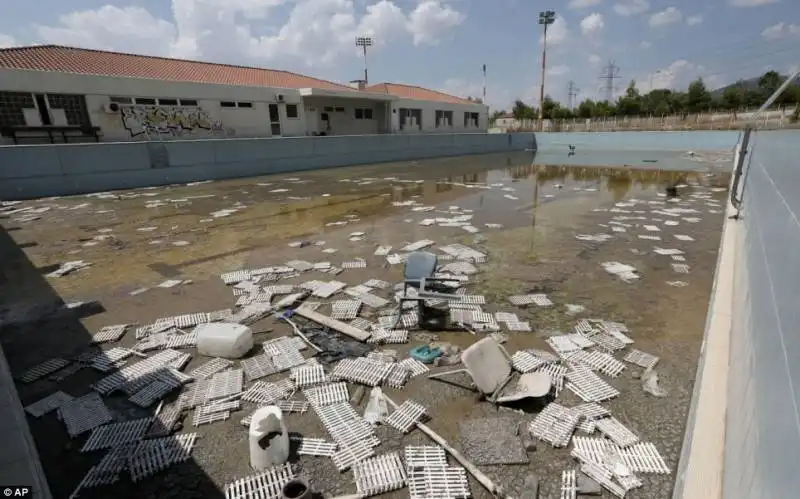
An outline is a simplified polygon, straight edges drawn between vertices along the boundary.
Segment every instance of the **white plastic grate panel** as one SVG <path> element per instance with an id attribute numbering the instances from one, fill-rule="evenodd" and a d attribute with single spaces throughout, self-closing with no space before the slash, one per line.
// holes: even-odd
<path id="1" fill-rule="evenodd" d="M 191 327 L 195 326 L 199 324 L 205 323 L 210 321 L 210 314 L 206 313 L 193 313 L 191 314 L 186 314 L 177 316 L 173 318 L 176 328 L 182 329 Z"/>
<path id="2" fill-rule="evenodd" d="M 522 306 L 529 305 L 534 303 L 533 295 L 514 295 L 509 297 L 509 301 L 514 305 L 518 306 Z"/>
<path id="3" fill-rule="evenodd" d="M 630 446 L 639 442 L 639 437 L 626 427 L 614 417 L 609 417 L 596 421 L 596 428 L 618 446 L 622 448 Z"/>
<path id="4" fill-rule="evenodd" d="M 337 449 L 337 443 L 329 442 L 323 439 L 313 438 L 300 438 L 297 453 L 301 455 L 321 456 L 326 457 L 332 457 L 335 453 Z"/>
<path id="5" fill-rule="evenodd" d="M 575 343 L 571 335 L 558 335 L 549 337 L 544 341 L 555 351 L 561 355 L 579 350 L 583 348 Z"/>
<path id="6" fill-rule="evenodd" d="M 182 409 L 191 409 L 206 402 L 206 396 L 210 383 L 210 379 L 206 379 L 204 380 L 199 380 L 187 386 L 179 396 L 178 403 Z"/>
<path id="7" fill-rule="evenodd" d="M 129 461 L 129 472 L 134 483 L 165 469 L 174 464 L 188 460 L 195 445 L 197 438 L 197 433 L 189 433 L 142 441 Z"/>
<path id="8" fill-rule="evenodd" d="M 309 403 L 304 401 L 290 400 L 280 400 L 276 404 L 283 412 L 287 412 L 304 413 L 308 410 Z"/>
<path id="9" fill-rule="evenodd" d="M 275 383 L 260 381 L 256 382 L 243 393 L 241 398 L 245 401 L 255 403 L 261 405 L 268 405 L 288 396 L 294 388 L 290 380 L 283 380 Z"/>
<path id="10" fill-rule="evenodd" d="M 578 492 L 576 474 L 575 470 L 562 470 L 560 497 L 562 499 L 577 499 Z"/>
<path id="11" fill-rule="evenodd" d="M 525 321 L 511 322 L 510 321 L 505 323 L 508 330 L 514 332 L 531 332 L 532 330 L 529 322 Z"/>
<path id="12" fill-rule="evenodd" d="M 313 291 L 312 295 L 319 298 L 328 298 L 341 290 L 346 287 L 346 283 L 335 280 L 324 283 L 318 287 Z"/>
<path id="13" fill-rule="evenodd" d="M 241 360 L 240 365 L 242 369 L 243 369 L 248 380 L 252 381 L 277 373 L 278 370 L 272 361 L 271 357 L 265 353 Z"/>
<path id="14" fill-rule="evenodd" d="M 429 368 L 425 364 L 418 360 L 410 357 L 399 362 L 398 364 L 404 367 L 410 371 L 412 377 L 415 377 L 425 373 L 429 372 Z"/>
<path id="15" fill-rule="evenodd" d="M 191 333 L 179 333 L 171 335 L 167 340 L 165 344 L 165 348 L 191 348 L 197 346 L 197 333 L 193 332 Z"/>
<path id="16" fill-rule="evenodd" d="M 193 426 L 198 427 L 202 425 L 214 423 L 215 422 L 227 420 L 230 416 L 230 411 L 224 411 L 208 413 L 204 414 L 200 409 L 201 406 L 195 409 L 193 417 Z"/>
<path id="17" fill-rule="evenodd" d="M 135 354 L 132 350 L 120 347 L 115 347 L 99 353 L 90 360 L 91 367 L 101 372 L 105 373 L 117 368 L 122 364 L 124 360 Z"/>
<path id="18" fill-rule="evenodd" d="M 89 437 L 79 452 L 89 452 L 102 449 L 107 449 L 117 447 L 121 445 L 137 441 L 143 438 L 147 430 L 151 424 L 154 418 L 149 417 L 134 420 L 104 425 L 94 429 Z"/>
<path id="19" fill-rule="evenodd" d="M 33 417 L 38 418 L 60 408 L 64 404 L 73 400 L 74 400 L 74 397 L 62 391 L 57 391 L 25 407 L 25 411 Z"/>
<path id="20" fill-rule="evenodd" d="M 196 410 L 203 416 L 219 412 L 234 411 L 240 410 L 241 406 L 241 401 L 237 399 L 233 400 L 223 401 L 217 402 L 213 402 L 207 405 L 198 406 Z"/>
<path id="21" fill-rule="evenodd" d="M 244 373 L 243 369 L 231 369 L 233 370 L 223 371 L 216 374 L 211 378 L 206 395 L 206 402 L 239 394 L 243 391 L 244 377 Z"/>
<path id="22" fill-rule="evenodd" d="M 555 395 L 558 396 L 563 389 L 565 376 L 568 370 L 566 366 L 554 363 L 549 363 L 536 370 L 536 372 L 544 373 L 550 376 L 552 383 L 555 388 Z"/>
<path id="23" fill-rule="evenodd" d="M 406 400 L 403 404 L 392 413 L 385 421 L 386 424 L 391 426 L 403 433 L 408 433 L 425 414 L 426 410 L 423 406 L 411 400 Z"/>
<path id="24" fill-rule="evenodd" d="M 601 402 L 619 396 L 619 391 L 607 383 L 594 373 L 588 367 L 581 365 L 575 365 L 567 372 L 566 377 L 569 382 L 566 386 L 577 395 L 585 402 Z"/>
<path id="25" fill-rule="evenodd" d="M 572 410 L 576 412 L 581 416 L 589 420 L 594 420 L 606 417 L 611 414 L 610 410 L 596 403 L 586 403 L 573 407 Z"/>
<path id="26" fill-rule="evenodd" d="M 215 358 L 199 366 L 188 372 L 188 375 L 197 380 L 200 380 L 210 378 L 216 373 L 227 369 L 233 365 L 233 362 L 227 359 L 219 358 Z"/>
<path id="27" fill-rule="evenodd" d="M 579 422 L 580 417 L 576 412 L 557 403 L 550 403 L 540 412 L 528 426 L 528 430 L 531 435 L 538 439 L 549 443 L 554 447 L 566 447 Z"/>
<path id="28" fill-rule="evenodd" d="M 448 466 L 429 466 L 409 469 L 407 481 L 410 495 L 410 499 L 458 499 L 471 497 L 466 470 L 458 466 Z"/>
<path id="29" fill-rule="evenodd" d="M 326 374 L 322 365 L 316 364 L 314 365 L 305 365 L 292 368 L 290 375 L 290 377 L 293 381 L 296 388 L 300 389 L 328 382 Z"/>
<path id="30" fill-rule="evenodd" d="M 627 346 L 626 343 L 614 336 L 604 332 L 593 334 L 590 339 L 597 344 L 596 345 L 610 353 L 623 349 Z"/>
<path id="31" fill-rule="evenodd" d="M 626 356 L 624 359 L 627 362 L 634 364 L 643 368 L 648 369 L 653 368 L 657 364 L 660 359 L 659 357 L 653 355 L 636 349 L 632 349 Z"/>
<path id="32" fill-rule="evenodd" d="M 226 285 L 237 284 L 244 281 L 250 280 L 251 276 L 250 271 L 246 270 L 241 270 L 237 271 L 229 272 L 219 276 Z"/>
<path id="33" fill-rule="evenodd" d="M 390 283 L 386 281 L 378 279 L 371 279 L 364 282 L 363 285 L 371 288 L 384 289 L 388 287 Z"/>
<path id="34" fill-rule="evenodd" d="M 403 488 L 406 482 L 406 471 L 398 452 L 393 452 L 364 460 L 353 465 L 353 470 L 358 494 L 362 497 L 368 497 L 385 493 Z"/>
<path id="35" fill-rule="evenodd" d="M 345 471 L 357 463 L 374 456 L 374 449 L 370 446 L 368 442 L 362 441 L 352 441 L 345 445 L 341 445 L 336 453 L 332 457 L 333 462 L 337 469 L 341 472 Z"/>
<path id="36" fill-rule="evenodd" d="M 113 418 L 99 394 L 93 392 L 73 400 L 62 404 L 58 411 L 59 416 L 66 427 L 68 434 L 73 438 L 104 424 L 110 422 Z"/>
<path id="37" fill-rule="evenodd" d="M 286 349 L 279 354 L 272 356 L 272 361 L 279 373 L 280 372 L 287 370 L 291 368 L 305 363 L 305 359 L 302 353 L 297 349 Z"/>
<path id="38" fill-rule="evenodd" d="M 390 372 L 385 381 L 386 385 L 393 388 L 399 389 L 403 388 L 412 375 L 409 370 L 400 364 L 393 364 Z"/>
<path id="39" fill-rule="evenodd" d="M 611 473 L 603 467 L 593 463 L 582 463 L 580 469 L 585 474 L 605 488 L 620 499 L 624 498 L 627 492 L 623 487 L 613 482 Z"/>
<path id="40" fill-rule="evenodd" d="M 531 297 L 532 302 L 538 306 L 543 307 L 548 307 L 553 306 L 553 302 L 544 294 L 532 294 Z"/>
<path id="41" fill-rule="evenodd" d="M 311 405 L 319 407 L 346 402 L 350 399 L 346 382 L 338 382 L 305 389 L 302 392 Z"/>
<path id="42" fill-rule="evenodd" d="M 153 373 L 163 367 L 170 362 L 176 360 L 184 355 L 180 352 L 173 350 L 165 350 L 152 356 L 142 360 L 132 365 L 129 365 L 103 378 L 96 383 L 92 385 L 92 388 L 103 395 L 107 395 L 117 390 L 126 388 L 134 382 L 141 385 L 140 388 L 153 379 Z"/>
<path id="43" fill-rule="evenodd" d="M 354 359 L 347 358 L 340 361 L 335 367 L 331 375 L 335 379 L 348 381 L 374 387 L 380 385 L 387 376 L 392 368 L 392 365 L 362 357 Z"/>
<path id="44" fill-rule="evenodd" d="M 153 419 L 152 423 L 145 436 L 145 438 L 152 438 L 169 436 L 171 433 L 182 413 L 180 404 L 174 404 L 163 407 L 156 417 Z"/>
<path id="45" fill-rule="evenodd" d="M 545 361 L 525 351 L 518 351 L 511 357 L 512 364 L 514 368 L 521 373 L 529 373 L 545 365 Z"/>
<path id="46" fill-rule="evenodd" d="M 355 443 L 365 443 L 373 447 L 381 443 L 375 436 L 373 427 L 363 418 L 360 416 L 350 404 L 346 402 L 321 407 L 317 406 L 314 407 L 315 412 L 334 441 L 341 447 L 349 446 Z"/>
<path id="47" fill-rule="evenodd" d="M 690 270 L 690 269 L 689 265 L 682 263 L 672 263 L 671 266 L 674 272 L 682 274 L 688 274 Z"/>
<path id="48" fill-rule="evenodd" d="M 92 344 L 118 341 L 126 332 L 128 325 L 123 324 L 121 325 L 115 325 L 102 327 L 92 338 L 90 342 Z"/>
<path id="49" fill-rule="evenodd" d="M 362 258 L 355 258 L 355 259 L 344 261 L 340 264 L 342 269 L 352 269 L 367 268 L 367 261 Z"/>
<path id="50" fill-rule="evenodd" d="M 405 449 L 405 461 L 408 469 L 421 467 L 436 466 L 446 466 L 447 462 L 446 453 L 444 449 L 438 446 L 407 446 Z"/>
<path id="51" fill-rule="evenodd" d="M 625 368 L 625 364 L 617 360 L 612 356 L 604 352 L 596 351 L 589 352 L 581 350 L 564 355 L 566 359 L 571 363 L 578 362 L 611 377 L 617 377 Z"/>
<path id="52" fill-rule="evenodd" d="M 23 383 L 30 383 L 55 372 L 69 365 L 71 361 L 61 358 L 51 358 L 29 369 L 21 374 L 18 378 L 19 381 Z"/>
<path id="53" fill-rule="evenodd" d="M 604 438 L 573 437 L 573 455 L 577 454 L 583 460 L 588 460 L 603 467 L 609 456 L 618 457 L 632 473 L 671 474 L 670 469 L 654 444 L 647 442 L 641 442 L 623 449 Z"/>
<path id="54" fill-rule="evenodd" d="M 339 300 L 332 303 L 332 307 L 331 318 L 339 320 L 354 320 L 358 315 L 362 305 L 361 300 Z"/>

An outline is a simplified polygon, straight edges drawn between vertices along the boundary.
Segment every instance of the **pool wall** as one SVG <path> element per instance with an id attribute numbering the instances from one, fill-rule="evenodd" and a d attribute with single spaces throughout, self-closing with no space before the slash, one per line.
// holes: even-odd
<path id="1" fill-rule="evenodd" d="M 537 163 L 571 163 L 564 153 L 570 143 L 577 146 L 579 154 L 571 159 L 586 164 L 635 163 L 643 158 L 639 151 L 729 150 L 737 142 L 737 132 L 614 132 L 610 133 L 559 133 L 473 134 L 386 135 L 265 139 L 235 139 L 44 145 L 0 146 L 0 199 L 10 200 L 105 191 L 204 180 L 243 177 L 336 167 L 474 154 L 498 153 L 538 148 Z"/>

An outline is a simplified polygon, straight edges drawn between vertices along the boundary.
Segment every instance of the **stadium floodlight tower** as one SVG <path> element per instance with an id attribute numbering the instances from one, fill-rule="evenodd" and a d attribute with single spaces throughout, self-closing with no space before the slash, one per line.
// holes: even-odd
<path id="1" fill-rule="evenodd" d="M 547 34 L 548 26 L 555 22 L 556 13 L 550 9 L 539 13 L 539 24 L 543 26 L 544 32 L 543 39 L 543 43 L 541 77 L 540 95 L 538 119 L 539 123 L 539 131 L 543 131 L 544 118 L 543 111 L 543 107 L 545 92 L 546 55 L 547 41 Z"/>
<path id="2" fill-rule="evenodd" d="M 358 47 L 362 47 L 363 51 L 364 63 L 364 86 L 366 87 L 368 84 L 368 78 L 367 55 L 367 48 L 372 46 L 374 42 L 372 37 L 360 36 L 355 38 L 355 45 Z"/>

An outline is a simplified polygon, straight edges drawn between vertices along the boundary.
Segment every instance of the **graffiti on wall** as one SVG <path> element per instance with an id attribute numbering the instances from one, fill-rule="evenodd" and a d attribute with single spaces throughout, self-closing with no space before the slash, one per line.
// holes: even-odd
<path id="1" fill-rule="evenodd" d="M 181 108 L 154 106 L 121 106 L 121 116 L 123 127 L 130 132 L 131 137 L 146 137 L 150 138 L 169 137 L 176 137 L 235 136 L 235 128 L 227 127 L 220 121 L 212 119 L 207 111 L 199 107 Z"/>

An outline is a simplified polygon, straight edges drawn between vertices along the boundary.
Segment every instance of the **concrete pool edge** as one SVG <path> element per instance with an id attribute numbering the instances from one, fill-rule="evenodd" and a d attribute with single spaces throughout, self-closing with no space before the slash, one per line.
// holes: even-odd
<path id="1" fill-rule="evenodd" d="M 724 224 L 704 335 L 682 449 L 680 455 L 672 499 L 710 499 L 722 497 L 722 492 L 728 389 L 731 329 L 733 316 L 734 281 L 737 262 L 737 237 L 741 227 L 737 220 L 730 218 L 736 211 L 729 202 Z"/>

